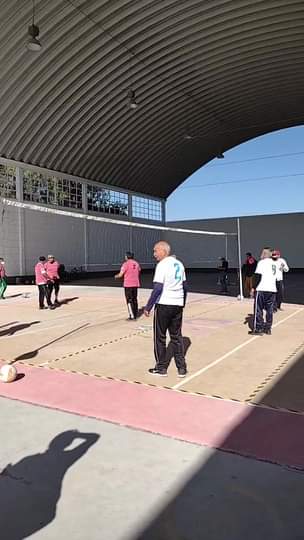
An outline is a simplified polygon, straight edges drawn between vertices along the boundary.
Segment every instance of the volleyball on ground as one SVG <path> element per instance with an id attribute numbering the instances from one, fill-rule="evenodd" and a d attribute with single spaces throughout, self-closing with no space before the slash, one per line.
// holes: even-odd
<path id="1" fill-rule="evenodd" d="M 12 365 L 8 364 L 4 364 L 0 369 L 0 381 L 5 382 L 12 382 L 16 379 L 17 375 L 17 372 L 16 368 Z"/>

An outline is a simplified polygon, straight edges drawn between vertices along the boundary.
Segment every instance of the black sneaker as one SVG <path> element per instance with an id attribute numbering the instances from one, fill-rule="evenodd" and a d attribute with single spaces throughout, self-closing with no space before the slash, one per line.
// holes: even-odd
<path id="1" fill-rule="evenodd" d="M 187 373 L 187 370 L 185 369 L 178 369 L 178 377 L 182 378 L 186 377 Z"/>
<path id="2" fill-rule="evenodd" d="M 264 334 L 269 335 L 271 335 L 272 331 L 271 333 L 271 329 L 265 329 L 264 332 Z"/>
<path id="3" fill-rule="evenodd" d="M 165 371 L 160 370 L 157 368 L 152 368 L 148 370 L 150 374 L 165 377 L 167 376 L 167 372 Z"/>
<path id="4" fill-rule="evenodd" d="M 250 335 L 256 335 L 263 336 L 264 334 L 265 333 L 261 330 L 252 330 L 247 333 Z"/>
<path id="5" fill-rule="evenodd" d="M 53 310 L 57 307 L 55 305 L 51 305 L 47 307 L 49 308 L 47 309 Z"/>

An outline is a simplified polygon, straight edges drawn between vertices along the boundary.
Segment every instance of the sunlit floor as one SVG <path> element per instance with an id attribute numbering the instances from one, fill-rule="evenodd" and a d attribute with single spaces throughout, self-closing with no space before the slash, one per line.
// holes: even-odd
<path id="1" fill-rule="evenodd" d="M 152 377 L 147 370 L 154 366 L 152 334 L 152 318 L 141 317 L 136 321 L 128 321 L 122 288 L 104 287 L 88 285 L 66 285 L 61 287 L 61 305 L 54 311 L 38 309 L 37 291 L 35 286 L 10 286 L 7 291 L 7 298 L 0 303 L 0 329 L 1 357 L 8 362 L 17 361 L 42 368 L 57 369 L 89 375 L 167 387 L 188 392 L 300 411 L 304 411 L 303 381 L 304 377 L 303 355 L 304 345 L 303 329 L 304 325 L 304 306 L 294 304 L 284 304 L 284 311 L 277 313 L 275 317 L 272 336 L 253 337 L 248 334 L 252 311 L 252 301 L 245 299 L 242 303 L 234 297 L 197 293 L 190 293 L 184 317 L 183 334 L 189 373 L 185 379 L 178 379 L 173 359 L 166 378 Z M 150 291 L 143 288 L 140 292 L 140 304 L 144 305 Z M 172 356 L 169 346 L 168 354 Z"/>

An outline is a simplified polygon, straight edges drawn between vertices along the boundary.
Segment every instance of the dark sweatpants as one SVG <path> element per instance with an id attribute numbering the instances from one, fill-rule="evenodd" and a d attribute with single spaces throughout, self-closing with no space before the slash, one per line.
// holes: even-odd
<path id="1" fill-rule="evenodd" d="M 273 318 L 273 311 L 276 297 L 276 293 L 260 291 L 256 291 L 255 295 L 254 314 L 254 330 L 260 331 L 269 330 L 271 329 Z M 267 311 L 266 312 L 266 322 L 264 322 L 263 310 Z"/>
<path id="2" fill-rule="evenodd" d="M 55 302 L 58 298 L 58 297 L 60 286 L 60 282 L 58 279 L 54 279 L 54 281 L 48 281 L 48 288 L 50 299 L 51 299 L 52 294 L 54 288 L 55 294 Z"/>
<path id="3" fill-rule="evenodd" d="M 283 280 L 279 281 L 276 281 L 277 290 L 276 297 L 276 301 L 275 305 L 276 309 L 280 309 L 282 304 L 283 298 L 284 289 Z"/>
<path id="4" fill-rule="evenodd" d="M 51 305 L 49 290 L 47 284 L 40 284 L 42 285 L 38 285 L 39 293 L 39 307 L 42 308 L 44 307 L 44 300 L 46 299 L 48 307 L 49 306 Z"/>
<path id="5" fill-rule="evenodd" d="M 156 368 L 162 371 L 167 371 L 170 361 L 166 356 L 166 334 L 168 329 L 173 349 L 174 357 L 177 369 L 186 369 L 186 364 L 184 354 L 183 341 L 181 332 L 183 312 L 183 307 L 181 306 L 167 305 L 157 304 L 154 313 L 154 351 L 156 363 Z"/>
<path id="6" fill-rule="evenodd" d="M 125 295 L 128 308 L 129 316 L 130 318 L 135 319 L 137 318 L 138 314 L 138 303 L 137 299 L 138 289 L 137 287 L 126 287 L 124 288 L 125 292 Z"/>

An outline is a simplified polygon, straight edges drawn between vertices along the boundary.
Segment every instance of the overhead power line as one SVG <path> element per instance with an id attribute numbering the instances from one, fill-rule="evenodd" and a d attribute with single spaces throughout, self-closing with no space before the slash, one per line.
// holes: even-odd
<path id="1" fill-rule="evenodd" d="M 235 180 L 231 180 L 220 182 L 209 183 L 198 185 L 189 186 L 181 187 L 180 190 L 192 189 L 196 189 L 221 185 L 224 185 L 240 183 L 245 183 L 261 181 L 265 180 L 284 179 L 290 178 L 293 177 L 304 177 L 304 173 L 297 173 L 293 174 L 290 174 L 271 176 L 264 177 L 250 178 Z"/>
<path id="2" fill-rule="evenodd" d="M 304 151 L 300 152 L 290 153 L 264 156 L 259 157 L 255 158 L 251 158 L 237 161 L 227 161 L 227 157 L 224 163 L 224 161 L 220 163 L 216 163 L 209 165 L 207 163 L 206 167 L 210 168 L 224 166 L 238 164 L 249 162 L 255 162 L 255 161 L 271 159 L 280 158 L 290 157 L 300 155 L 304 155 Z"/>

